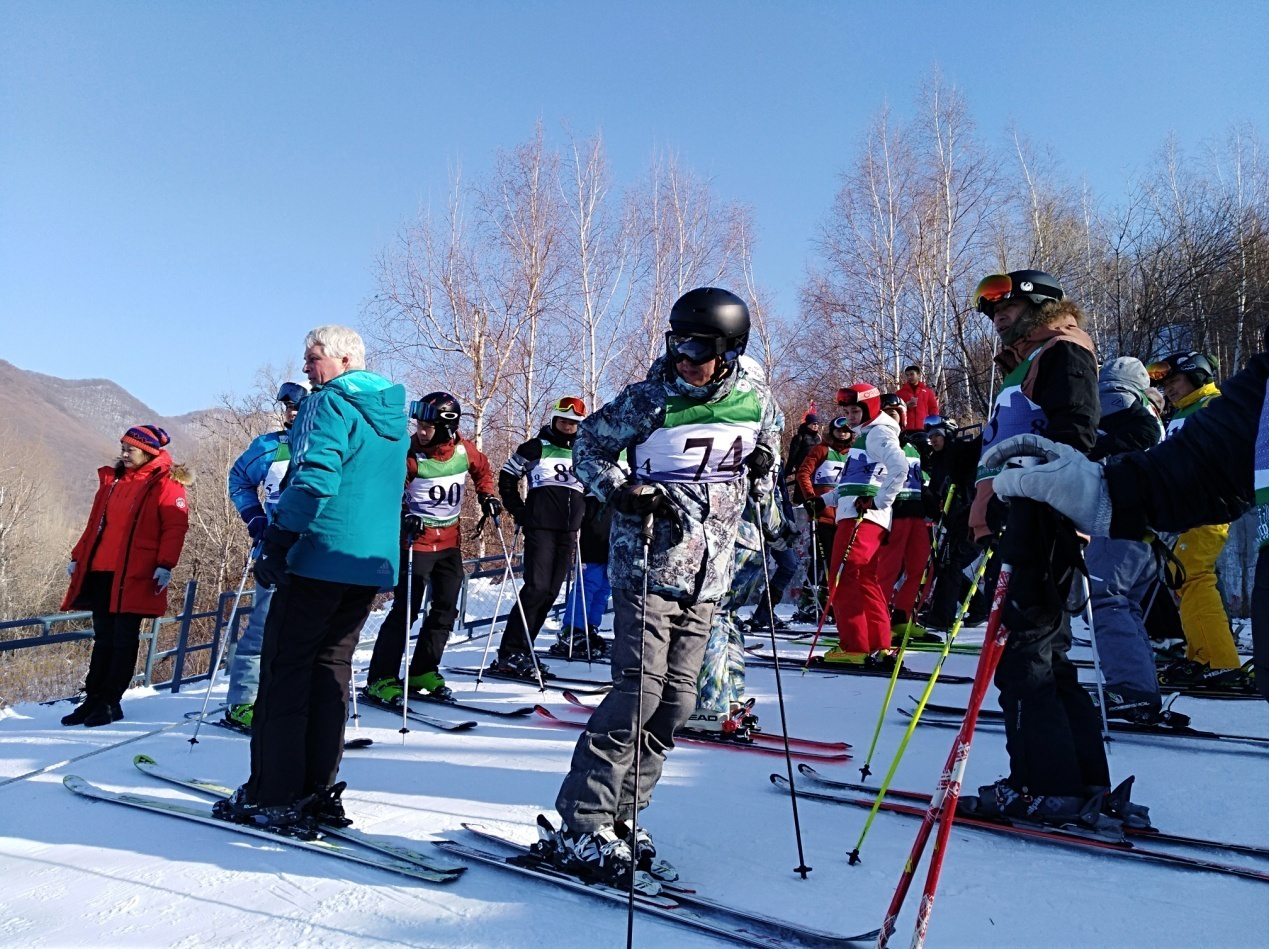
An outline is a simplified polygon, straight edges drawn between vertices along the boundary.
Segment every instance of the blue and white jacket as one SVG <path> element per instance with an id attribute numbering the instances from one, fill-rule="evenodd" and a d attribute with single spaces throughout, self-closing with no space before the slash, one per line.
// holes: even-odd
<path id="1" fill-rule="evenodd" d="M 272 521 L 276 505 L 290 462 L 289 432 L 277 431 L 258 436 L 234 463 L 228 475 L 228 492 L 231 501 L 245 521 L 249 520 L 248 514 L 262 505 L 267 517 Z M 263 486 L 265 490 L 262 504 L 259 488 Z"/>

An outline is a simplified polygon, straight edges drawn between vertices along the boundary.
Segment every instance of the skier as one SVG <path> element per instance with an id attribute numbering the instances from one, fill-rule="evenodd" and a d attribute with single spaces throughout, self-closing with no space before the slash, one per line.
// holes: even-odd
<path id="1" fill-rule="evenodd" d="M 890 601 L 890 618 L 893 636 L 903 636 L 912 619 L 911 642 L 941 642 L 941 638 L 928 632 L 915 621 L 914 613 L 926 589 L 922 587 L 923 576 L 927 582 L 926 566 L 930 556 L 931 540 L 922 493 L 926 479 L 922 471 L 921 458 L 906 429 L 904 403 L 897 393 L 886 393 L 881 396 L 881 409 L 905 429 L 899 438 L 906 460 L 906 479 L 894 503 L 894 514 L 889 534 L 879 552 L 877 562 L 877 578 L 883 593 Z"/>
<path id="2" fill-rule="evenodd" d="M 163 616 L 167 610 L 167 593 L 172 571 L 180 558 L 189 522 L 185 488 L 194 481 L 191 472 L 173 462 L 165 448 L 171 440 L 164 430 L 151 424 L 130 427 L 121 438 L 118 463 L 98 469 L 99 484 L 85 529 L 73 549 L 67 571 L 70 581 L 61 610 L 86 609 L 93 611 L 93 645 L 81 705 L 60 720 L 63 725 L 105 726 L 123 718 L 121 700 L 135 672 L 142 619 Z"/>
<path id="3" fill-rule="evenodd" d="M 985 457 L 980 462 L 970 524 L 980 542 L 1005 529 L 999 560 L 1013 567 L 1001 622 L 1010 633 L 995 675 L 1005 719 L 1010 776 L 980 789 L 979 796 L 962 798 L 965 808 L 983 815 L 1062 823 L 1081 820 L 1097 829 L 1107 823 L 1102 811 L 1109 775 L 1097 711 L 1067 655 L 1071 643 L 1069 619 L 1064 611 L 1081 558 L 1080 541 L 1071 526 L 1040 506 L 1015 504 L 1007 507 L 993 495 L 992 479 L 1000 470 Z M 984 453 L 1011 435 L 1039 430 L 1085 454 L 1094 447 L 1099 413 L 1096 360 L 1081 308 L 1065 298 L 1057 279 L 1040 270 L 1022 270 L 983 278 L 974 296 L 978 310 L 991 318 L 1002 345 L 996 360 L 1005 375 L 982 439 Z M 1133 819 L 1132 806 L 1117 801 L 1118 816 Z"/>
<path id="4" fill-rule="evenodd" d="M 1151 544 L 1144 541 L 1095 537 L 1089 544 L 1085 557 L 1089 575 L 1093 632 L 1104 683 L 1106 716 L 1146 724 L 1168 721 L 1178 725 L 1180 716 L 1164 713 L 1153 650 L 1144 624 L 1143 601 L 1159 569 Z M 1123 453 L 1150 448 L 1161 440 L 1164 429 L 1144 395 L 1151 383 L 1145 367 L 1136 357 L 1122 357 L 1106 362 L 1099 374 L 1100 421 L 1096 444 L 1087 457 L 1097 462 Z"/>
<path id="5" fill-rule="evenodd" d="M 587 416 L 583 400 L 570 396 L 559 399 L 550 410 L 547 424 L 540 429 L 538 436 L 521 444 L 502 467 L 497 481 L 503 504 L 524 534 L 523 585 L 519 593 L 519 606 L 513 605 L 491 671 L 535 681 L 538 668 L 546 676 L 548 669 L 530 655 L 541 627 L 566 578 L 569 566 L 574 561 L 577 538 L 585 509 L 582 485 L 574 473 L 573 448 L 580 422 Z M 520 482 L 526 478 L 529 484 L 524 500 L 520 495 Z"/>
<path id="6" fill-rule="evenodd" d="M 906 367 L 904 371 L 905 381 L 897 393 L 903 401 L 906 411 L 906 417 L 902 425 L 906 431 L 919 433 L 923 431 L 927 418 L 940 416 L 939 402 L 935 393 L 922 379 L 922 370 L 919 365 L 913 364 Z"/>
<path id="7" fill-rule="evenodd" d="M 971 582 L 964 572 L 980 553 L 970 538 L 969 513 L 978 461 L 981 451 L 981 438 L 959 438 L 957 427 L 950 419 L 936 417 L 927 420 L 926 429 L 928 448 L 925 465 L 930 479 L 927 489 L 927 512 L 938 519 L 942 540 L 935 568 L 934 587 L 927 612 L 921 619 L 927 629 L 947 630 L 952 624 Z M 977 626 L 986 620 L 986 597 L 981 590 L 971 603 L 965 626 Z M 942 513 L 943 504 L 950 491 L 953 497 L 946 513 Z"/>
<path id="8" fill-rule="evenodd" d="M 262 659 L 263 674 L 253 717 L 250 779 L 228 799 L 216 802 L 214 812 L 223 819 L 307 838 L 314 836 L 318 822 L 348 824 L 340 798 L 344 782 L 336 783 L 343 747 L 353 652 L 376 595 L 391 590 L 399 562 L 397 529 L 402 471 L 408 446 L 404 388 L 365 370 L 364 342 L 347 326 L 322 326 L 306 334 L 304 370 L 315 390 L 302 402 L 291 437 L 292 463 L 255 567 L 258 584 L 276 588 L 267 616 Z"/>
<path id="9" fill-rule="evenodd" d="M 549 652 L 556 657 L 593 660 L 607 658 L 608 642 L 599 633 L 601 620 L 608 608 L 611 589 L 608 579 L 609 544 L 612 515 L 610 506 L 604 504 L 588 490 L 583 497 L 585 508 L 578 539 L 579 572 L 576 576 L 565 607 L 564 622 L 556 642 L 549 647 Z"/>
<path id="10" fill-rule="evenodd" d="M 1114 457 L 1103 467 L 1090 462 L 1070 447 L 1030 434 L 1001 441 L 982 461 L 998 469 L 1010 458 L 1020 456 L 1039 458 L 1041 465 L 1005 471 L 996 482 L 1001 497 L 1025 497 L 1046 504 L 1072 520 L 1079 529 L 1096 537 L 1138 539 L 1150 532 L 1182 532 L 1204 524 L 1230 523 L 1255 504 L 1260 524 L 1258 556 L 1252 602 L 1254 665 L 1262 674 L 1269 666 L 1269 491 L 1262 486 L 1269 485 L 1269 400 L 1265 396 L 1269 377 L 1269 355 L 1263 351 L 1251 359 L 1245 369 L 1224 381 L 1221 397 L 1154 448 Z M 1269 700 L 1269 675 L 1252 676 L 1261 694 Z"/>
<path id="11" fill-rule="evenodd" d="M 228 494 L 247 528 L 253 548 L 262 541 L 281 492 L 291 458 L 289 436 L 300 404 L 310 391 L 307 382 L 286 381 L 280 387 L 274 401 L 282 407 L 283 429 L 258 436 L 236 460 L 228 475 Z M 250 732 L 260 676 L 260 659 L 266 617 L 273 590 L 257 586 L 252 595 L 252 607 L 246 627 L 235 645 L 230 673 L 224 720 L 227 725 L 242 731 Z M 263 504 L 259 491 L 264 488 Z"/>
<path id="12" fill-rule="evenodd" d="M 835 506 L 829 506 L 825 499 L 834 489 L 846 461 L 855 436 L 845 417 L 839 416 L 829 424 L 827 441 L 812 447 L 796 472 L 796 483 L 812 522 L 812 542 L 816 545 L 813 559 L 815 575 L 804 588 L 801 608 L 794 618 L 800 622 L 817 623 L 824 604 L 821 593 L 833 545 L 834 534 L 836 529 Z"/>
<path id="13" fill-rule="evenodd" d="M 410 404 L 410 416 L 416 424 L 405 466 L 405 489 L 402 506 L 402 544 L 409 552 L 402 560 L 391 609 L 381 625 L 367 672 L 366 696 L 386 705 L 400 704 L 405 686 L 443 701 L 452 696 L 438 668 L 456 619 L 464 575 L 461 545 L 460 514 L 468 477 L 474 482 L 482 513 L 492 517 L 501 512 L 488 459 L 475 445 L 457 433 L 462 409 L 455 396 L 438 390 Z M 399 675 L 410 623 L 407 618 L 416 616 L 430 583 L 431 602 L 403 684 Z M 412 566 L 412 579 L 406 581 Z"/>
<path id="14" fill-rule="evenodd" d="M 1174 553 L 1184 573 L 1179 599 L 1181 621 L 1187 644 L 1185 660 L 1179 660 L 1160 672 L 1160 681 L 1165 685 L 1200 687 L 1204 685 L 1223 686 L 1242 683 L 1241 665 L 1226 612 L 1217 585 L 1216 562 L 1228 539 L 1228 524 L 1205 524 L 1184 532 L 1176 539 Z M 1151 364 L 1148 371 L 1175 410 L 1167 428 L 1167 436 L 1171 437 L 1222 394 L 1215 383 L 1216 357 L 1191 351 L 1171 354 Z"/>
<path id="15" fill-rule="evenodd" d="M 839 390 L 838 401 L 856 436 L 833 493 L 824 497 L 835 504 L 836 530 L 829 565 L 829 594 L 839 635 L 837 644 L 822 656 L 824 662 L 857 664 L 869 668 L 885 668 L 894 660 L 887 654 L 892 638 L 888 596 L 877 579 L 878 555 L 892 524 L 894 503 L 908 478 L 908 462 L 899 441 L 900 424 L 881 410 L 881 393 L 870 383 L 857 383 Z"/>
<path id="16" fill-rule="evenodd" d="M 747 343 L 750 324 L 746 303 L 725 289 L 699 288 L 684 294 L 671 308 L 665 355 L 654 362 L 645 380 L 631 385 L 584 423 L 578 447 L 578 473 L 592 491 L 614 506 L 610 576 L 614 592 L 613 690 L 603 699 L 578 742 L 556 802 L 564 826 L 542 842 L 560 864 L 623 885 L 636 857 L 640 866 L 671 874 L 654 861 L 655 849 L 646 829 L 634 829 L 634 849 L 615 825 L 622 821 L 633 830 L 635 813 L 646 806 L 676 731 L 695 709 L 698 675 L 715 607 L 730 585 L 735 538 L 748 490 L 745 478 L 758 479 L 775 470 L 779 448 L 779 411 L 767 388 L 747 378 L 737 362 Z M 653 516 L 653 536 L 646 562 L 640 534 L 642 521 Z M 631 450 L 629 477 L 616 463 L 623 448 Z M 636 738 L 639 742 L 639 783 L 635 786 Z M 656 883 L 644 876 L 640 888 L 656 890 Z"/>

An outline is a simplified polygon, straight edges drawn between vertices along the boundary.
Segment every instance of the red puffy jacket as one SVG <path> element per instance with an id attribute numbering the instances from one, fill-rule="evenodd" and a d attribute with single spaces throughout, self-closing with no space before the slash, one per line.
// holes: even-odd
<path id="1" fill-rule="evenodd" d="M 188 526 L 188 512 L 185 488 L 193 479 L 183 467 L 175 466 L 165 450 L 143 468 L 119 476 L 113 466 L 98 468 L 100 482 L 85 529 L 70 556 L 77 566 L 61 608 L 67 610 L 88 608 L 83 592 L 84 582 L 102 538 L 116 538 L 111 550 L 101 550 L 101 558 L 115 566 L 109 611 L 152 617 L 163 616 L 168 610 L 167 590 L 158 590 L 153 576 L 157 567 L 173 569 L 179 560 Z M 121 491 L 112 504 L 115 485 L 126 485 L 133 490 Z M 107 516 L 111 521 L 111 531 L 105 531 Z"/>
<path id="2" fill-rule="evenodd" d="M 933 390 L 922 381 L 914 385 L 905 382 L 896 392 L 905 403 L 906 415 L 903 429 L 909 431 L 922 431 L 927 417 L 939 415 L 940 409 L 937 398 Z"/>

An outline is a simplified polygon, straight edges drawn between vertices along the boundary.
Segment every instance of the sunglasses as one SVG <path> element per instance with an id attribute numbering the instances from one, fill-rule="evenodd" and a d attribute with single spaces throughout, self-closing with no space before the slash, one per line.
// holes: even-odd
<path id="1" fill-rule="evenodd" d="M 994 274 L 983 278 L 978 284 L 974 294 L 975 306 L 977 311 L 989 316 L 993 316 L 996 303 L 1009 297 L 1013 289 L 1012 279 L 1006 274 Z"/>

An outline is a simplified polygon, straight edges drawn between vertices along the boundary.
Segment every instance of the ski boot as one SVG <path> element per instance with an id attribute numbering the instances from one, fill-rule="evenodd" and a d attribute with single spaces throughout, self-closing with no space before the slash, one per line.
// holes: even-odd
<path id="1" fill-rule="evenodd" d="M 124 718 L 120 703 L 104 703 L 91 710 L 82 723 L 87 727 L 97 727 L 111 724 Z"/>
<path id="2" fill-rule="evenodd" d="M 346 782 L 340 781 L 334 785 L 319 788 L 309 797 L 306 811 L 318 824 L 339 828 L 350 827 L 353 822 L 346 814 L 341 798 L 342 793 L 346 788 Z"/>
<path id="3" fill-rule="evenodd" d="M 249 802 L 244 786 L 238 788 L 230 797 L 214 802 L 212 809 L 213 816 L 221 820 L 253 827 L 282 835 L 310 841 L 320 839 L 321 835 L 315 819 L 306 811 L 311 797 L 287 804 L 265 807 Z"/>
<path id="4" fill-rule="evenodd" d="M 1210 689 L 1222 691 L 1252 691 L 1253 682 L 1250 662 L 1243 666 L 1225 669 L 1213 669 L 1209 665 L 1192 660 L 1177 660 L 1158 672 L 1158 677 L 1161 687 L 1175 687 L 1193 689 Z"/>
<path id="5" fill-rule="evenodd" d="M 251 733 L 254 709 L 254 703 L 232 705 L 226 710 L 223 721 L 225 725 L 237 731 L 247 734 Z"/>
<path id="6" fill-rule="evenodd" d="M 756 699 L 750 698 L 743 702 L 732 702 L 729 709 L 729 718 L 736 723 L 738 730 L 748 732 L 757 728 L 758 716 L 752 712 Z"/>
<path id="7" fill-rule="evenodd" d="M 791 617 L 793 623 L 798 624 L 815 624 L 819 621 L 821 609 L 812 604 L 799 607 Z"/>
<path id="8" fill-rule="evenodd" d="M 845 665 L 854 665 L 863 668 L 870 655 L 862 652 L 849 652 L 841 649 L 840 645 L 835 645 L 819 658 L 822 662 L 827 663 Z"/>
<path id="9" fill-rule="evenodd" d="M 556 831 L 543 815 L 538 820 L 540 840 L 531 849 L 535 855 L 564 872 L 586 879 L 594 880 L 625 890 L 631 878 L 632 859 L 630 846 L 615 830 L 612 825 L 605 825 L 590 833 L 570 831 L 565 824 Z M 661 884 L 647 872 L 636 869 L 633 875 L 635 892 L 647 896 L 657 896 L 661 891 Z"/>
<path id="10" fill-rule="evenodd" d="M 407 680 L 409 689 L 413 692 L 424 693 L 424 697 L 437 701 L 443 702 L 452 700 L 453 695 L 452 690 L 447 687 L 444 679 L 438 671 L 434 670 L 417 675 L 410 675 Z"/>
<path id="11" fill-rule="evenodd" d="M 604 659 L 608 658 L 609 652 L 609 642 L 601 636 L 599 627 L 591 626 L 588 635 L 590 647 L 590 655 L 592 659 Z"/>
<path id="12" fill-rule="evenodd" d="M 1054 795 L 1033 795 L 1017 790 L 1004 778 L 994 784 L 980 787 L 977 796 L 963 796 L 958 800 L 957 810 L 969 816 L 1008 822 L 1019 821 L 1062 827 L 1073 827 L 1090 830 L 1101 836 L 1116 839 L 1122 839 L 1122 821 L 1103 812 L 1104 794 L 1095 794 L 1090 797 Z"/>
<path id="13" fill-rule="evenodd" d="M 1142 830 L 1152 829 L 1148 807 L 1131 802 L 1130 798 L 1135 776 L 1130 776 L 1113 790 L 1107 789 L 1102 790 L 1102 812 L 1121 822 L 1125 827 Z"/>
<path id="14" fill-rule="evenodd" d="M 384 705 L 400 705 L 404 695 L 404 690 L 400 679 L 394 676 L 379 679 L 365 687 L 363 695 Z"/>
<path id="15" fill-rule="evenodd" d="M 535 659 L 526 653 L 515 653 L 504 659 L 499 657 L 490 667 L 489 671 L 495 673 L 520 679 L 530 682 L 536 682 L 539 669 L 543 680 L 551 678 L 546 664 L 541 662 L 535 663 Z"/>
<path id="16" fill-rule="evenodd" d="M 666 860 L 658 857 L 655 845 L 649 832 L 644 827 L 638 827 L 634 835 L 634 850 L 638 870 L 647 873 L 657 881 L 671 883 L 679 880 L 680 876 L 676 868 Z M 630 837 L 629 826 L 619 820 L 614 826 L 617 833 L 629 843 Z"/>
<path id="17" fill-rule="evenodd" d="M 723 725 L 729 718 L 728 714 L 718 711 L 697 707 L 691 714 L 687 722 L 682 729 L 686 731 L 696 731 L 719 735 L 723 735 Z"/>
<path id="18" fill-rule="evenodd" d="M 1182 639 L 1170 639 L 1172 640 L 1152 641 L 1152 647 L 1156 662 L 1167 665 L 1186 658 L 1186 642 Z"/>
<path id="19" fill-rule="evenodd" d="M 747 630 L 752 633 L 769 632 L 773 626 L 776 631 L 784 631 L 789 629 L 789 624 L 777 615 L 769 612 L 764 605 L 758 607 L 751 616 L 747 624 Z"/>
<path id="20" fill-rule="evenodd" d="M 1159 696 L 1124 687 L 1108 686 L 1104 689 L 1106 718 L 1126 721 L 1134 724 L 1147 726 L 1158 725 L 1165 725 L 1176 728 L 1187 727 L 1190 723 L 1190 717 L 1182 713 L 1172 711 L 1165 707 Z"/>
<path id="21" fill-rule="evenodd" d="M 589 638 L 586 631 L 577 627 L 567 626 L 562 628 L 557 635 L 557 641 L 548 648 L 549 654 L 559 658 L 577 660 L 584 660 L 594 653 L 588 652 Z"/>
<path id="22" fill-rule="evenodd" d="M 905 634 L 909 636 L 909 644 L 924 643 L 941 645 L 943 641 L 941 637 L 914 620 L 912 624 L 910 634 L 908 634 L 908 617 L 904 611 L 891 609 L 892 625 L 892 644 L 896 646 L 902 641 Z"/>

